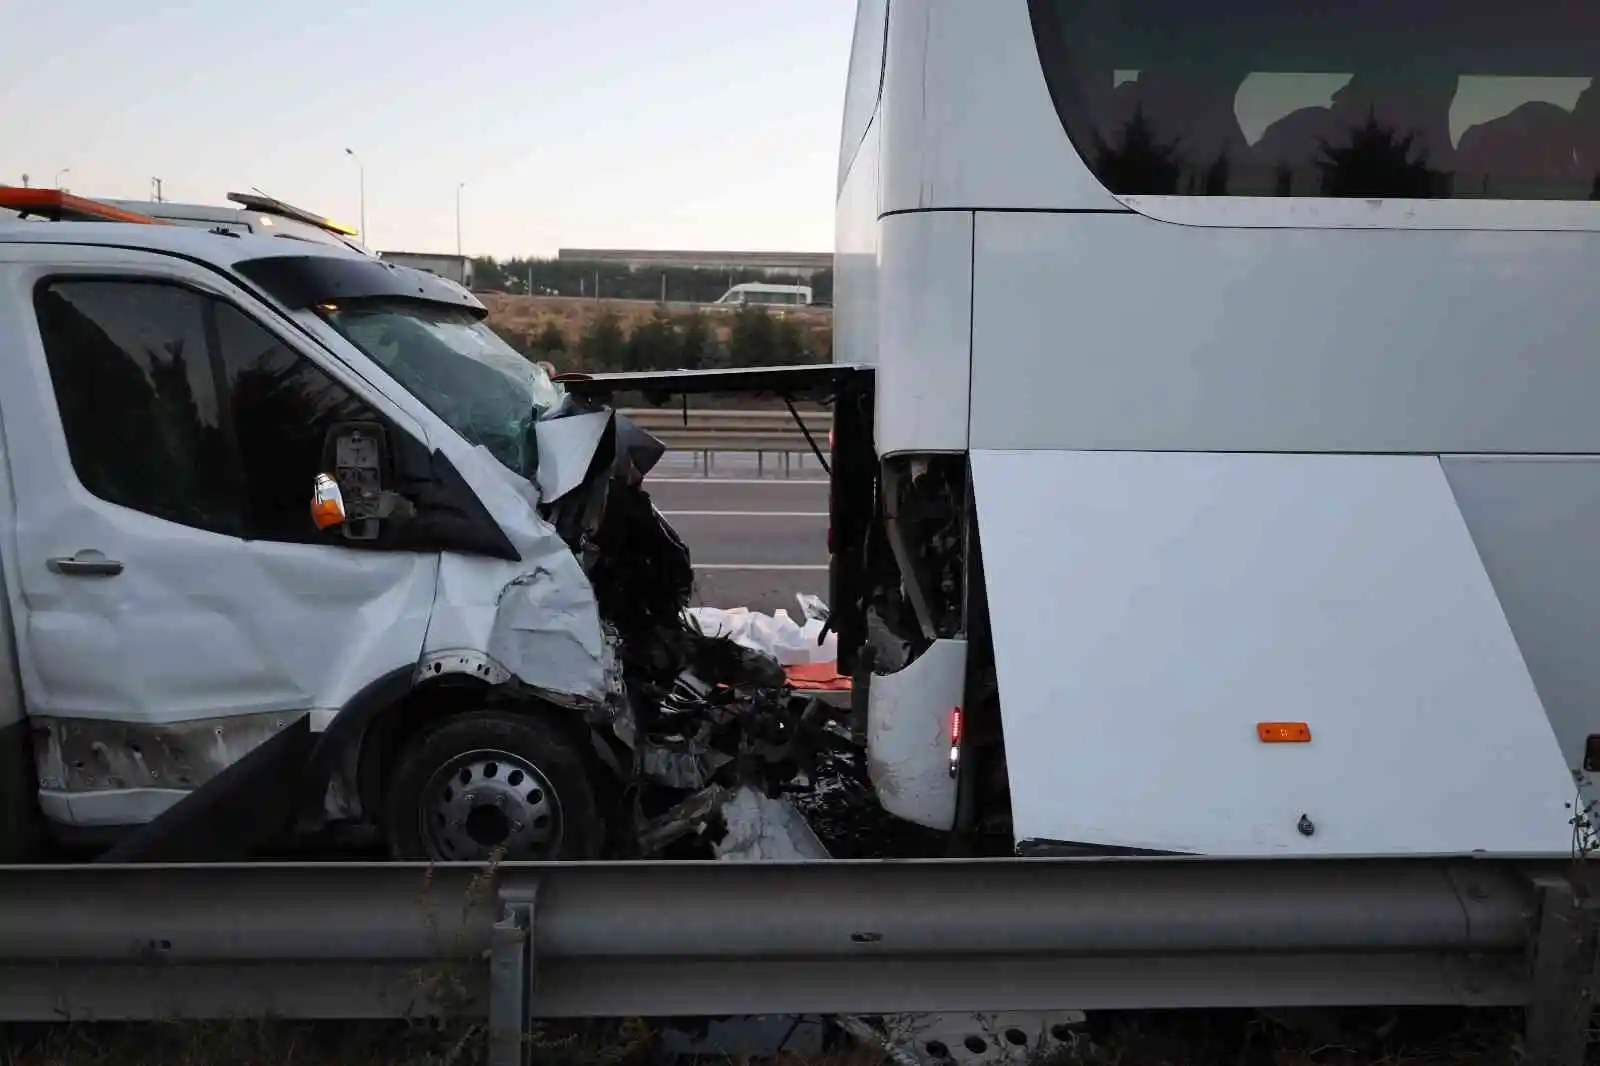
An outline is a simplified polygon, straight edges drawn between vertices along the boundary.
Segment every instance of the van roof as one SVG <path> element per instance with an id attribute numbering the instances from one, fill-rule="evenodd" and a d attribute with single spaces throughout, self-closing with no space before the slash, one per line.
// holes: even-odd
<path id="1" fill-rule="evenodd" d="M 227 193 L 227 197 L 236 207 L 79 197 L 60 189 L 20 187 L 0 184 L 0 211 L 40 219 L 77 222 L 99 220 L 148 224 L 195 223 L 242 224 L 252 231 L 272 226 L 277 219 L 291 233 L 298 225 L 301 233 L 316 233 L 318 240 L 355 245 L 360 232 L 346 225 L 260 193 Z"/>
<path id="2" fill-rule="evenodd" d="M 0 246 L 11 244 L 87 245 L 166 253 L 228 266 L 240 260 L 285 255 L 288 245 L 296 256 L 326 256 L 344 258 L 368 258 L 353 249 L 338 245 L 295 240 L 291 244 L 282 237 L 253 234 L 218 234 L 202 228 L 165 224 L 132 224 L 116 221 L 73 221 L 68 224 L 49 224 L 33 221 L 0 219 Z"/>
<path id="3" fill-rule="evenodd" d="M 465 288 L 415 268 L 386 262 L 344 246 L 255 234 L 219 233 L 202 228 L 174 225 L 134 225 L 116 222 L 49 223 L 0 221 L 0 262 L 15 254 L 20 246 L 96 247 L 125 252 L 149 252 L 189 260 L 248 280 L 294 311 L 327 300 L 375 297 L 398 298 L 466 310 L 482 319 L 488 310 Z"/>

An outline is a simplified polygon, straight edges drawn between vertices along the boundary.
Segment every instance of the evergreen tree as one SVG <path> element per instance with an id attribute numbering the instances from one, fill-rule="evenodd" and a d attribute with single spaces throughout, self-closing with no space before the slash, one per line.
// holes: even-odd
<path id="1" fill-rule="evenodd" d="M 535 340 L 533 346 L 535 351 L 548 355 L 552 353 L 565 353 L 568 349 L 567 340 L 559 324 L 553 320 L 547 320 L 543 328 Z"/>
<path id="2" fill-rule="evenodd" d="M 578 354 L 583 368 L 598 371 L 602 371 L 619 366 L 627 348 L 627 340 L 621 327 L 619 316 L 610 311 L 603 311 L 592 320 L 578 344 Z"/>

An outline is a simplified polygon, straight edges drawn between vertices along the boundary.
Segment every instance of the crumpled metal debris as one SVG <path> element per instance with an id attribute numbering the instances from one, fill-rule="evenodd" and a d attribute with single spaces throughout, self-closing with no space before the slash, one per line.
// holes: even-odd
<path id="1" fill-rule="evenodd" d="M 551 469 L 544 487 L 552 517 L 588 575 L 604 633 L 586 633 L 573 650 L 606 660 L 606 691 L 589 700 L 588 722 L 617 741 L 602 756 L 622 773 L 632 802 L 636 851 L 649 856 L 691 837 L 723 853 L 828 855 L 783 793 L 805 788 L 823 722 L 816 703 L 795 697 L 780 660 L 758 642 L 705 633 L 688 608 L 695 578 L 689 549 L 653 503 L 642 481 L 663 447 L 620 415 L 604 418 L 574 402 L 563 408 L 565 425 L 552 425 L 541 444 L 557 450 L 556 429 L 572 437 L 570 469 Z M 538 599 L 539 582 L 531 580 L 511 591 L 542 610 L 517 615 L 519 638 L 562 605 Z M 799 598 L 806 626 L 789 625 L 818 645 L 827 609 L 818 597 Z"/>
<path id="2" fill-rule="evenodd" d="M 652 820 L 641 818 L 639 842 L 643 854 L 652 854 L 690 834 L 706 836 L 733 803 L 734 818 L 759 818 L 766 799 L 794 785 L 811 763 L 808 733 L 821 726 L 809 715 L 813 704 L 794 698 L 775 659 L 724 640 L 686 631 L 682 635 L 688 665 L 666 686 L 645 681 L 630 691 L 630 714 L 617 717 L 612 729 L 633 751 L 636 776 L 645 783 L 695 793 Z M 790 808 L 794 819 L 803 825 L 803 816 Z M 826 858 L 826 850 L 819 845 L 813 851 Z"/>
<path id="3" fill-rule="evenodd" d="M 726 831 L 713 847 L 716 858 L 725 861 L 810 861 L 830 858 L 829 852 L 791 802 L 765 795 L 746 784 L 735 791 L 718 809 Z"/>

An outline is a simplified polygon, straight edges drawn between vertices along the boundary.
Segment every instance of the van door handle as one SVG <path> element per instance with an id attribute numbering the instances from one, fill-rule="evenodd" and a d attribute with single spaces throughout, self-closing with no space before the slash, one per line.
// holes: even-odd
<path id="1" fill-rule="evenodd" d="M 78 556 L 50 558 L 47 562 L 48 569 L 59 574 L 71 576 L 114 576 L 119 574 L 125 569 L 121 562 L 80 552 Z"/>

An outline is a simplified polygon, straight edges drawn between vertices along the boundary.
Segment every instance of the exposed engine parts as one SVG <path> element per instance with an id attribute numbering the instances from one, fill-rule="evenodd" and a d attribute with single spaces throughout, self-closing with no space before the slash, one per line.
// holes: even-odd
<path id="1" fill-rule="evenodd" d="M 965 462 L 962 456 L 933 456 L 884 462 L 881 503 L 885 541 L 873 557 L 870 575 L 874 592 L 869 609 L 867 634 L 879 669 L 911 660 L 932 640 L 961 634 L 965 625 L 967 559 L 966 498 L 969 489 Z"/>
<path id="2" fill-rule="evenodd" d="M 694 584 L 689 549 L 657 510 L 642 485 L 638 460 L 641 430 L 618 427 L 618 441 L 633 441 L 607 482 L 601 518 L 589 541 L 595 549 L 589 574 L 621 668 L 623 701 L 610 717 L 610 732 L 624 750 L 617 753 L 630 772 L 624 788 L 631 803 L 637 854 L 655 854 L 686 837 L 720 838 L 719 810 L 746 789 L 769 799 L 793 789 L 795 780 L 814 762 L 815 740 L 830 709 L 794 696 L 782 666 L 770 655 L 697 630 L 686 613 Z M 757 814 L 759 802 L 740 800 Z"/>

